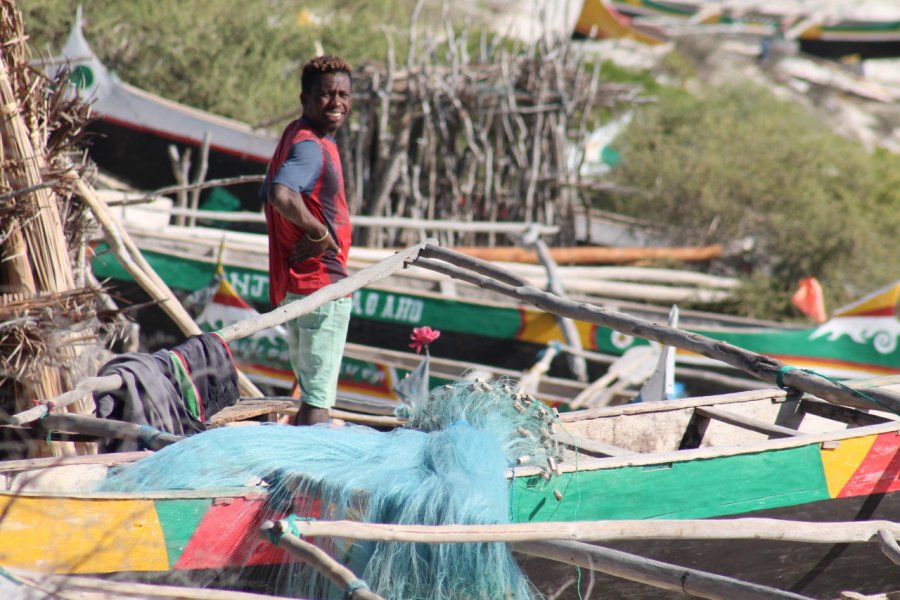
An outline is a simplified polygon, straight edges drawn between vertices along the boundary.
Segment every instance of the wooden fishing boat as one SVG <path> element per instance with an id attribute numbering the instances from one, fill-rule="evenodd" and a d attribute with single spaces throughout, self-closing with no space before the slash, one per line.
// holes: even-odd
<path id="1" fill-rule="evenodd" d="M 585 0 L 576 28 L 578 34 L 589 35 L 592 30 L 596 37 L 625 37 L 648 43 L 659 43 L 667 39 L 667 31 L 675 32 L 690 26 L 696 31 L 717 31 L 751 34 L 766 38 L 789 37 L 797 40 L 800 50 L 812 55 L 833 59 L 854 55 L 862 59 L 900 56 L 900 14 L 895 10 L 883 16 L 875 17 L 861 8 L 854 11 L 831 12 L 825 7 L 793 6 L 789 3 L 757 2 L 751 4 L 702 0 Z"/>
<path id="2" fill-rule="evenodd" d="M 763 517 L 811 522 L 896 520 L 900 518 L 898 463 L 900 455 L 900 420 L 885 413 L 865 412 L 771 389 L 710 397 L 646 403 L 562 414 L 555 437 L 569 449 L 555 476 L 547 481 L 536 466 L 511 469 L 510 508 L 513 523 L 530 524 L 594 521 L 708 519 Z M 244 566 L 265 567 L 289 560 L 284 551 L 257 538 L 265 509 L 265 492 L 261 487 L 211 491 L 190 490 L 135 494 L 90 492 L 110 466 L 136 460 L 147 453 L 12 461 L 0 464 L 4 491 L 0 492 L 0 565 L 59 574 L 116 574 L 116 578 L 188 580 L 200 572 L 221 571 L 220 585 L 237 585 L 226 578 Z M 842 590 L 874 594 L 898 588 L 898 567 L 881 554 L 877 543 L 854 544 L 802 543 L 798 541 L 697 539 L 618 539 L 601 545 L 682 566 L 794 592 L 798 597 L 835 598 Z M 594 574 L 594 584 L 604 597 L 668 598 L 661 590 L 602 574 Z M 525 571 L 544 592 L 551 592 L 574 573 L 574 568 L 523 557 Z M 900 377 L 853 382 L 854 389 L 900 389 Z M 254 549 L 247 560 L 242 559 L 248 543 Z M 578 597 L 574 588 L 565 597 Z"/>
<path id="3" fill-rule="evenodd" d="M 246 124 L 172 101 L 155 95 L 120 80 L 98 59 L 82 34 L 82 10 L 78 7 L 74 23 L 59 56 L 48 61 L 50 70 L 68 64 L 72 70 L 71 80 L 77 87 L 81 96 L 91 102 L 95 119 L 87 129 L 93 133 L 90 149 L 91 158 L 99 167 L 143 189 L 155 189 L 175 183 L 167 147 L 174 144 L 182 154 L 190 148 L 199 153 L 207 136 L 209 146 L 207 174 L 210 179 L 264 173 L 278 140 L 276 134 L 252 128 Z M 230 191 L 240 198 L 246 207 L 254 209 L 259 207 L 257 183 L 233 185 Z"/>
<path id="4" fill-rule="evenodd" d="M 397 350 L 406 349 L 411 328 L 428 325 L 444 332 L 440 343 L 433 349 L 436 356 L 522 371 L 531 366 L 549 343 L 565 341 L 555 316 L 463 283 L 456 284 L 442 276 L 411 267 L 382 282 L 354 292 L 349 341 L 365 345 Z M 681 311 L 681 323 L 687 329 L 778 359 L 796 367 L 815 369 L 832 377 L 853 378 L 900 373 L 900 324 L 896 319 L 900 282 L 896 282 L 834 312 L 832 319 L 819 326 L 796 326 L 737 318 L 696 311 Z M 252 305 L 268 311 L 268 281 L 264 236 L 196 227 L 188 231 L 172 226 L 159 233 L 129 227 L 132 236 L 154 269 L 173 289 L 194 293 L 213 281 L 218 264 L 222 263 L 227 280 L 238 295 Z M 604 269 L 589 269 L 590 277 L 576 267 L 560 270 L 571 297 L 663 322 L 670 307 L 638 303 L 604 294 L 634 285 L 604 278 Z M 630 349 L 648 342 L 599 325 L 575 322 L 583 349 L 614 359 Z M 696 300 L 707 294 L 722 294 L 732 283 L 696 274 L 705 286 L 674 288 L 662 285 L 638 285 L 637 294 L 667 288 Z M 127 281 L 131 278 L 111 254 L 102 254 L 102 246 L 92 264 L 97 277 Z M 682 367 L 735 373 L 716 361 L 680 350 L 677 361 Z M 350 267 L 358 270 L 389 253 L 353 247 L 350 251 Z M 549 280 L 538 266 L 521 272 L 540 288 Z M 558 361 L 550 375 L 565 376 L 569 373 L 563 361 Z M 693 394 L 708 392 L 698 380 Z M 591 373 L 599 377 L 603 364 Z"/>

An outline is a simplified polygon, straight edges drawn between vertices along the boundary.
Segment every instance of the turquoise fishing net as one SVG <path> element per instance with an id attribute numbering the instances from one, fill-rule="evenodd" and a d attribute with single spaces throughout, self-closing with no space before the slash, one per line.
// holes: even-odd
<path id="1" fill-rule="evenodd" d="M 252 426 L 219 428 L 192 436 L 112 474 L 101 489 L 112 491 L 143 491 L 262 486 L 268 493 L 269 518 L 278 519 L 287 514 L 317 514 L 320 519 L 346 519 L 395 524 L 485 524 L 510 522 L 508 467 L 524 462 L 544 467 L 547 478 L 560 450 L 550 437 L 555 413 L 535 399 L 517 392 L 510 381 L 461 382 L 435 389 L 426 401 L 414 407 L 407 427 L 385 433 L 361 426 L 328 427 Z M 421 544 L 316 540 L 329 552 L 347 565 L 376 592 L 388 598 L 419 599 L 508 598 L 526 600 L 540 596 L 520 570 L 505 543 Z M 341 598 L 345 594 L 299 562 L 282 567 L 279 593 L 322 598 Z"/>

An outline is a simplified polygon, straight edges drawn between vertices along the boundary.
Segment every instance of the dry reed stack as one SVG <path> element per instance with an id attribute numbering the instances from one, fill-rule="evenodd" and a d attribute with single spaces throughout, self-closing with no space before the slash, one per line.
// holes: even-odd
<path id="1" fill-rule="evenodd" d="M 0 62 L 0 253 L 0 410 L 10 414 L 30 407 L 33 401 L 57 396 L 88 372 L 95 372 L 98 343 L 96 296 L 87 282 L 84 251 L 88 221 L 80 203 L 72 202 L 62 174 L 70 171 L 74 144 L 88 118 L 89 108 L 65 97 L 65 85 L 55 85 L 30 67 L 27 40 L 19 10 L 14 0 L 0 0 L 0 35 L 2 55 Z M 0 447 L 1 457 L 56 455 L 91 452 L 91 445 L 16 439 L 14 435 Z M 90 412 L 89 404 L 83 400 L 69 408 L 73 412 Z"/>
<path id="2" fill-rule="evenodd" d="M 367 215 L 472 221 L 524 221 L 561 226 L 558 243 L 567 245 L 573 242 L 573 210 L 584 203 L 577 154 L 589 130 L 597 124 L 597 109 L 637 100 L 637 87 L 599 83 L 599 62 L 590 65 L 569 39 L 545 38 L 530 44 L 512 44 L 506 39 L 481 37 L 476 50 L 467 30 L 455 31 L 447 20 L 443 31 L 417 34 L 414 14 L 406 63 L 397 65 L 391 44 L 386 65 L 364 65 L 354 73 L 356 128 L 348 138 L 340 140 L 345 152 L 345 179 L 354 212 Z M 404 246 L 419 241 L 408 232 L 375 229 L 360 232 L 362 246 Z M 444 245 L 495 244 L 495 234 L 445 233 Z"/>

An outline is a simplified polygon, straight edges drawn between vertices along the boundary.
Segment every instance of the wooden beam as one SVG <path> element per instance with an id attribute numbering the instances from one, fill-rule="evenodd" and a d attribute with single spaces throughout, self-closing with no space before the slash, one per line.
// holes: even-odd
<path id="1" fill-rule="evenodd" d="M 847 407 L 839 406 L 809 398 L 804 398 L 800 400 L 799 410 L 805 413 L 836 421 L 850 425 L 863 426 L 887 422 L 890 420 L 883 417 Z"/>
<path id="2" fill-rule="evenodd" d="M 132 423 L 100 418 L 68 414 L 50 414 L 41 419 L 39 423 L 42 429 L 47 430 L 90 435 L 102 438 L 113 438 L 131 440 L 143 440 L 150 449 L 157 450 L 181 440 L 184 437 L 151 429 L 150 434 L 145 434 L 144 426 Z"/>
<path id="3" fill-rule="evenodd" d="M 686 595 L 716 600 L 733 600 L 737 598 L 744 600 L 810 600 L 809 597 L 719 575 L 682 567 L 615 550 L 577 542 L 530 542 L 515 544 L 512 548 L 515 552 L 571 564 Z"/>
<path id="4" fill-rule="evenodd" d="M 718 421 L 726 423 L 763 434 L 779 438 L 786 437 L 791 437 L 801 435 L 801 431 L 777 425 L 742 415 L 720 408 L 710 406 L 708 407 L 697 407 L 694 410 L 702 415 Z"/>
<path id="5" fill-rule="evenodd" d="M 381 280 L 404 268 L 417 257 L 421 250 L 436 241 L 429 239 L 397 253 L 370 267 L 337 282 L 320 289 L 304 298 L 276 308 L 269 312 L 228 326 L 218 332 L 228 342 L 246 337 L 258 332 L 284 323 L 309 312 L 333 300 L 344 297 L 361 288 Z"/>
<path id="6" fill-rule="evenodd" d="M 322 536 L 385 542 L 442 543 L 479 543 L 566 540 L 589 542 L 605 542 L 627 540 L 668 539 L 716 540 L 772 540 L 820 544 L 857 543 L 870 543 L 882 529 L 889 535 L 900 537 L 900 524 L 882 520 L 839 522 L 811 522 L 761 518 L 739 518 L 735 519 L 650 519 L 462 525 L 407 525 L 368 523 L 347 520 L 329 521 L 321 520 L 293 522 L 301 538 Z"/>
<path id="7" fill-rule="evenodd" d="M 381 596 L 373 592 L 350 570 L 318 547 L 287 532 L 291 529 L 280 521 L 276 523 L 271 521 L 266 521 L 260 526 L 259 533 L 260 537 L 286 550 L 294 556 L 309 564 L 332 582 L 341 590 L 347 590 L 346 597 L 355 600 L 384 600 Z M 361 583 L 364 587 L 354 587 Z"/>
<path id="8" fill-rule="evenodd" d="M 793 369 L 773 358 L 755 353 L 702 335 L 655 323 L 619 312 L 583 303 L 572 302 L 542 291 L 529 284 L 517 285 L 513 282 L 522 280 L 495 265 L 443 248 L 425 246 L 414 264 L 532 304 L 545 311 L 583 321 L 609 327 L 619 332 L 687 350 L 725 363 L 771 383 L 780 381 L 784 387 L 811 394 L 833 403 L 858 408 L 879 408 L 900 414 L 900 394 L 879 388 L 867 388 L 863 391 L 854 390 L 829 378 L 799 369 Z"/>

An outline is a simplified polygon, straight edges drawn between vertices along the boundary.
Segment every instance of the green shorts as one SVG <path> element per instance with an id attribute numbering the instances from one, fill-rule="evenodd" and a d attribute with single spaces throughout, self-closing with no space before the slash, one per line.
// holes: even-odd
<path id="1" fill-rule="evenodd" d="M 352 306 L 351 298 L 345 297 L 330 302 L 309 313 L 285 323 L 288 334 L 289 355 L 292 367 L 300 385 L 301 399 L 304 403 L 314 407 L 328 409 L 334 406 L 336 397 L 337 385 Z M 282 302 L 282 306 L 306 296 L 289 293 Z"/>

